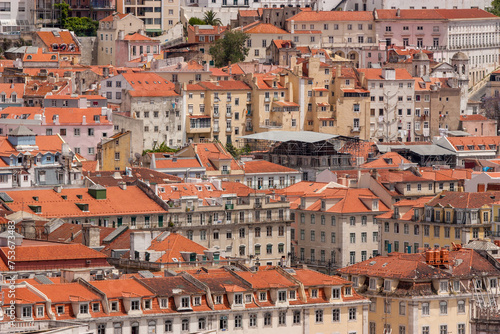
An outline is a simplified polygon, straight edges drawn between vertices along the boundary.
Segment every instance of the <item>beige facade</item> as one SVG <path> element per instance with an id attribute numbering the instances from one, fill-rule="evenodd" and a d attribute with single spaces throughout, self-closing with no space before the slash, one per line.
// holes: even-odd
<path id="1" fill-rule="evenodd" d="M 116 40 L 122 40 L 128 34 L 137 32 L 144 29 L 144 22 L 135 16 L 122 14 L 117 13 L 99 21 L 99 28 L 97 31 L 98 53 L 97 65 L 112 65 L 116 64 L 115 55 L 116 57 L 116 48 L 115 44 Z M 119 4 L 122 1 L 118 1 Z"/>
<path id="2" fill-rule="evenodd" d="M 228 143 L 237 143 L 239 137 L 245 134 L 245 130 L 247 117 L 252 95 L 250 87 L 243 82 L 239 81 L 208 81 L 195 84 L 185 85 L 183 92 L 183 98 L 185 102 L 183 106 L 185 110 L 184 114 L 186 118 L 186 138 L 188 142 L 200 143 L 203 142 L 220 141 L 224 146 Z"/>
<path id="3" fill-rule="evenodd" d="M 180 20 L 180 0 L 167 0 L 159 2 L 152 0 L 117 0 L 117 11 L 121 13 L 131 14 L 142 20 L 145 25 L 145 31 L 149 34 L 160 34 L 174 27 Z"/>

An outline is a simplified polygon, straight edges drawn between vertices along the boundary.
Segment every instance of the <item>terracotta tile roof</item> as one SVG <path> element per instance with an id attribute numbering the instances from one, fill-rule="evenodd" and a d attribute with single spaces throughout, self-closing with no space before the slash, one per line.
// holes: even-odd
<path id="1" fill-rule="evenodd" d="M 151 242 L 151 246 L 147 249 L 151 250 L 165 252 L 156 262 L 174 262 L 174 258 L 180 261 L 185 261 L 182 256 L 180 252 L 193 252 L 197 254 L 205 254 L 204 251 L 208 249 L 195 242 L 183 236 L 176 233 L 172 233 L 162 240 L 158 239 L 162 236 L 159 236 Z"/>
<path id="2" fill-rule="evenodd" d="M 19 119 L 23 115 L 28 115 L 23 119 L 34 120 L 36 115 L 39 115 L 41 119 L 43 113 L 45 116 L 47 126 L 55 124 L 55 116 L 58 116 L 59 123 L 62 125 L 66 124 L 70 125 L 71 124 L 81 125 L 84 115 L 86 118 L 86 123 L 95 126 L 108 125 L 112 124 L 107 118 L 106 116 L 101 115 L 101 108 L 88 108 L 84 109 L 78 108 L 63 108 L 47 107 L 42 109 L 37 107 L 7 107 L 0 112 L 3 114 L 8 114 L 7 119 Z M 98 116 L 99 121 L 97 122 L 94 118 Z"/>
<path id="3" fill-rule="evenodd" d="M 40 153 L 45 154 L 43 153 L 51 152 L 53 153 L 60 152 L 62 147 L 63 142 L 62 138 L 57 135 L 53 135 L 49 136 L 36 136 L 36 146 L 38 146 L 38 150 L 29 151 L 32 155 L 36 155 Z M 16 157 L 20 152 L 16 150 L 12 144 L 8 141 L 7 137 L 0 137 L 0 156 L 6 157 L 10 157 L 13 153 Z M 1 159 L 0 163 L 5 163 Z"/>
<path id="4" fill-rule="evenodd" d="M 280 165 L 268 161 L 262 160 L 253 160 L 244 162 L 243 167 L 245 174 L 271 173 L 300 173 L 297 170 Z"/>
<path id="5" fill-rule="evenodd" d="M 28 53 L 24 54 L 23 58 L 23 62 L 58 62 L 60 58 L 58 53 L 45 53 L 42 48 L 38 48 L 37 53 Z"/>
<path id="6" fill-rule="evenodd" d="M 1 95 L 5 94 L 6 98 L 11 98 L 14 92 L 17 97 L 18 98 L 23 98 L 24 94 L 24 84 L 20 83 L 16 84 L 4 83 L 0 83 L 0 95 Z"/>
<path id="7" fill-rule="evenodd" d="M 197 144 L 191 144 L 194 148 L 196 154 L 203 167 L 205 167 L 207 171 L 215 171 L 217 170 L 213 162 L 217 160 L 230 160 L 230 170 L 242 170 L 242 168 L 226 150 L 221 144 L 215 143 L 199 143 Z"/>
<path id="8" fill-rule="evenodd" d="M 101 300 L 101 296 L 87 288 L 83 285 L 75 282 L 75 283 L 46 284 L 33 285 L 35 288 L 39 290 L 44 294 L 50 299 L 52 303 L 58 303 L 72 301 L 96 301 Z"/>
<path id="9" fill-rule="evenodd" d="M 398 10 L 394 9 L 378 9 L 376 10 L 379 20 L 437 20 L 441 21 L 446 19 L 450 20 L 455 19 L 479 19 L 496 18 L 496 16 L 481 9 L 475 8 L 469 9 L 402 9 Z M 397 11 L 399 11 L 399 15 L 397 15 Z"/>
<path id="10" fill-rule="evenodd" d="M 24 92 L 25 97 L 31 96 L 34 97 L 45 97 L 49 93 L 56 94 L 60 94 L 62 90 L 66 88 L 69 83 L 68 81 L 59 81 L 55 83 L 33 80 L 28 82 L 25 86 L 25 94 Z"/>
<path id="11" fill-rule="evenodd" d="M 382 76 L 382 69 L 370 68 L 361 68 L 356 71 L 360 72 L 365 73 L 365 78 L 368 80 L 385 80 Z M 394 68 L 396 75 L 396 80 L 412 80 L 413 78 L 409 72 L 405 69 L 401 68 L 396 68 L 395 70 Z"/>
<path id="12" fill-rule="evenodd" d="M 260 89 L 285 89 L 285 87 L 281 85 L 279 81 L 279 77 L 276 76 L 271 73 L 257 73 L 253 75 L 256 79 L 256 84 L 259 90 Z M 275 81 L 277 86 L 273 86 L 272 82 Z"/>
<path id="13" fill-rule="evenodd" d="M 100 20 L 100 22 L 106 22 L 113 21 L 114 19 L 114 17 L 118 17 L 119 20 L 123 19 L 125 17 L 130 14 L 115 13 L 113 14 L 108 16 Z"/>
<path id="14" fill-rule="evenodd" d="M 500 144 L 500 136 L 486 136 L 482 137 L 474 136 L 468 137 L 445 137 L 448 141 L 457 151 L 480 150 L 496 150 Z M 456 146 L 463 146 L 463 150 L 458 150 Z M 484 148 L 480 148 L 479 145 L 484 145 Z M 490 145 L 494 145 L 494 148 L 490 148 Z"/>
<path id="15" fill-rule="evenodd" d="M 233 80 L 224 80 L 215 82 L 207 81 L 199 82 L 198 85 L 205 88 L 209 90 L 251 90 L 250 86 L 248 86 L 245 82 L 241 81 Z"/>
<path id="16" fill-rule="evenodd" d="M 195 158 L 190 158 L 176 157 L 178 158 L 159 159 L 155 160 L 155 165 L 156 169 L 169 169 L 190 168 L 197 168 L 202 167 L 199 161 Z"/>
<path id="17" fill-rule="evenodd" d="M 57 217 L 80 217 L 102 215 L 116 216 L 116 215 L 148 213 L 163 213 L 166 211 L 152 200 L 141 190 L 135 186 L 128 186 L 126 190 L 116 187 L 110 187 L 106 188 L 106 199 L 98 200 L 94 198 L 89 194 L 87 188 L 63 188 L 60 194 L 51 189 L 45 189 L 10 191 L 6 191 L 14 201 L 8 205 L 12 210 L 17 211 L 24 210 L 30 212 L 29 205 L 40 206 L 42 211 L 39 216 L 48 218 Z M 82 211 L 75 203 L 88 204 L 88 211 Z M 67 200 L 62 198 L 63 195 L 67 196 Z M 38 201 L 33 198 L 38 196 Z M 76 195 L 83 197 L 80 199 Z M 37 136 L 37 138 L 42 137 L 46 136 Z"/>
<path id="18" fill-rule="evenodd" d="M 226 271 L 216 270 L 201 271 L 197 271 L 193 273 L 190 273 L 191 275 L 209 287 L 211 292 L 215 294 L 223 294 L 229 291 L 227 290 L 238 291 L 249 291 L 250 287 L 243 280 L 236 276 Z"/>
<path id="19" fill-rule="evenodd" d="M 411 162 L 395 152 L 388 152 L 374 160 L 361 165 L 362 168 L 398 168 L 401 163 L 411 163 Z"/>
<path id="20" fill-rule="evenodd" d="M 256 17 L 260 16 L 257 10 L 241 10 L 241 8 L 238 12 L 239 16 L 244 17 Z"/>
<path id="21" fill-rule="evenodd" d="M 124 38 L 124 40 L 133 41 L 142 41 L 159 42 L 146 36 L 142 35 L 137 32 L 135 32 L 135 33 L 127 35 Z"/>
<path id="22" fill-rule="evenodd" d="M 479 114 L 476 114 L 472 115 L 461 115 L 460 117 L 460 121 L 495 121 L 488 118 L 483 115 Z"/>
<path id="23" fill-rule="evenodd" d="M 98 161 L 81 161 L 82 167 L 82 172 L 88 172 L 97 171 L 99 166 Z"/>
<path id="24" fill-rule="evenodd" d="M 134 279 L 120 279 L 116 280 L 92 281 L 89 283 L 107 295 L 108 299 L 121 298 L 125 296 L 133 296 L 144 297 L 153 296 L 154 292 L 145 287 L 144 285 Z"/>
<path id="25" fill-rule="evenodd" d="M 21 304 L 26 304 L 45 303 L 45 299 L 43 298 L 26 287 L 21 287 L 17 286 L 14 293 L 10 294 L 8 293 L 4 293 L 3 296 L 4 301 L 4 305 L 8 305 L 12 303 Z"/>
<path id="26" fill-rule="evenodd" d="M 226 72 L 219 68 L 216 68 L 212 67 L 211 69 L 210 67 L 211 76 L 218 77 L 229 77 L 229 73 Z"/>
<path id="27" fill-rule="evenodd" d="M 214 35 L 219 36 L 217 35 L 222 35 L 226 32 L 225 31 L 229 29 L 227 26 L 212 26 L 212 29 L 202 29 L 200 28 L 197 35 Z M 195 27 L 191 25 L 188 25 L 188 29 L 192 30 L 193 32 L 195 31 Z M 219 32 L 217 32 L 217 29 L 219 29 Z"/>
<path id="28" fill-rule="evenodd" d="M 288 35 L 289 33 L 286 31 L 275 26 L 271 24 L 265 23 L 261 23 L 247 30 L 244 30 L 245 33 L 250 34 L 284 34 Z"/>
<path id="29" fill-rule="evenodd" d="M 78 41 L 74 38 L 71 32 L 66 30 L 62 30 L 57 33 L 57 35 L 51 31 L 37 31 L 36 34 L 43 42 L 47 48 L 51 52 L 57 52 L 61 55 L 81 54 Z M 70 44 L 74 45 L 74 51 L 71 51 L 69 48 Z M 53 48 L 54 43 L 58 45 L 58 48 Z M 67 47 L 63 50 L 60 45 L 64 45 Z"/>
<path id="30" fill-rule="evenodd" d="M 134 183 L 137 180 L 148 181 L 151 185 L 169 182 L 180 182 L 182 179 L 176 176 L 167 174 L 143 167 L 132 167 L 129 175 L 127 175 L 126 171 L 94 171 L 86 173 L 84 175 L 97 184 L 107 187 L 112 186 L 118 186 L 120 183 L 125 182 L 130 185 Z"/>
<path id="31" fill-rule="evenodd" d="M 358 11 L 318 11 L 320 12 L 312 11 L 302 11 L 297 14 L 287 19 L 286 21 L 292 21 L 292 20 L 296 23 L 306 21 L 311 22 L 334 21 L 372 21 L 374 20 L 372 12 L 364 11 L 366 12 Z"/>
<path id="32" fill-rule="evenodd" d="M 242 272 L 244 271 L 237 272 L 233 272 L 238 276 L 242 278 L 251 284 L 254 289 L 267 289 L 270 287 L 279 288 L 283 288 L 298 287 L 298 284 L 290 280 L 276 270 L 275 269 L 267 270 L 262 270 L 258 269 L 260 270 L 256 272 Z"/>
<path id="33" fill-rule="evenodd" d="M 171 296 L 181 294 L 205 294 L 205 291 L 197 287 L 182 276 L 174 276 L 172 277 L 148 278 L 143 278 L 139 280 L 145 286 L 155 294 L 159 296 Z M 182 290 L 178 291 L 177 289 Z"/>
<path id="34" fill-rule="evenodd" d="M 498 191 L 480 192 L 482 193 L 474 192 L 469 193 L 467 192 L 459 192 L 445 191 L 437 196 L 426 205 L 433 207 L 438 205 L 443 207 L 448 206 L 455 208 L 463 208 L 476 209 L 480 208 L 484 206 L 490 206 L 494 203 L 500 199 L 500 192 Z"/>
<path id="35" fill-rule="evenodd" d="M 128 229 L 126 229 L 123 233 L 119 234 L 119 235 L 109 242 L 105 243 L 103 243 L 104 247 L 101 251 L 101 253 L 105 254 L 108 258 L 112 256 L 112 251 L 115 250 L 119 250 L 121 251 L 130 249 L 130 233 L 134 230 Z"/>
<path id="36" fill-rule="evenodd" d="M 22 246 L 16 247 L 16 262 L 28 262 L 41 261 L 87 259 L 93 259 L 106 258 L 106 256 L 97 251 L 96 251 L 81 244 L 48 244 L 44 246 Z M 9 248 L 7 247 L 1 247 L 0 250 L 4 256 L 7 256 Z"/>
<path id="37" fill-rule="evenodd" d="M 404 182 L 404 183 L 411 182 L 427 182 L 431 180 L 415 174 L 409 170 L 387 170 L 381 169 L 376 172 L 378 172 L 378 180 L 384 184 L 388 183 L 390 184 Z"/>
<path id="38" fill-rule="evenodd" d="M 291 40 L 287 40 L 273 39 L 273 42 L 278 49 L 285 48 L 291 48 L 292 46 L 292 42 Z"/>
<path id="39" fill-rule="evenodd" d="M 305 286 L 335 285 L 351 285 L 351 282 L 343 279 L 337 276 L 330 276 L 313 270 L 305 269 L 295 269 L 295 278 L 301 281 L 301 283 Z"/>
<path id="40" fill-rule="evenodd" d="M 123 73 L 122 75 L 127 82 L 132 86 L 133 90 L 129 90 L 128 93 L 132 96 L 180 96 L 174 91 L 175 85 L 173 83 L 164 79 L 157 74 L 153 73 L 142 72 L 144 73 Z"/>

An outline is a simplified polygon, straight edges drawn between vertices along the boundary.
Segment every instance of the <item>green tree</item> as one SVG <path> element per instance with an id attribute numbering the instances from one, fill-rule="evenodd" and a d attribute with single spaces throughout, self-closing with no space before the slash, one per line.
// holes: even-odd
<path id="1" fill-rule="evenodd" d="M 500 16 L 500 0 L 493 0 L 491 3 L 491 7 L 487 8 L 487 11 L 497 16 Z"/>
<path id="2" fill-rule="evenodd" d="M 218 26 L 223 24 L 219 18 L 216 18 L 216 13 L 212 10 L 211 10 L 204 13 L 204 20 L 205 24 L 213 26 Z"/>
<path id="3" fill-rule="evenodd" d="M 206 23 L 205 21 L 197 17 L 191 17 L 189 20 L 188 24 L 192 26 L 197 25 L 205 25 Z"/>
<path id="4" fill-rule="evenodd" d="M 170 152 L 174 153 L 178 151 L 178 149 L 173 149 L 167 146 L 165 142 L 163 142 L 159 145 L 156 143 L 154 144 L 152 149 L 147 149 L 143 151 L 143 155 L 145 155 L 148 153 L 155 153 Z"/>
<path id="5" fill-rule="evenodd" d="M 249 50 L 246 46 L 246 41 L 249 37 L 248 34 L 241 31 L 227 31 L 224 35 L 224 37 L 217 40 L 212 46 L 209 50 L 209 54 L 210 54 L 213 60 L 216 67 L 220 67 L 227 66 L 229 62 L 236 63 L 244 60 L 248 54 Z"/>
<path id="6" fill-rule="evenodd" d="M 59 21 L 61 28 L 65 28 L 67 17 L 68 19 L 70 7 L 66 2 L 60 2 L 62 3 L 54 4 L 54 8 L 59 9 L 60 12 Z"/>
<path id="7" fill-rule="evenodd" d="M 98 22 L 91 19 L 87 17 L 68 17 L 66 21 L 64 28 L 74 32 L 78 36 L 96 36 L 98 27 Z"/>

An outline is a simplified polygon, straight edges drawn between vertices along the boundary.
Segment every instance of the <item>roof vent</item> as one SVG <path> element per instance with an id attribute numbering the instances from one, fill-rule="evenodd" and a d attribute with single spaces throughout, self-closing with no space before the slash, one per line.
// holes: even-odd
<path id="1" fill-rule="evenodd" d="M 39 199 L 39 197 L 37 196 L 33 196 L 33 200 L 38 201 Z"/>
<path id="2" fill-rule="evenodd" d="M 78 199 L 82 199 L 83 196 L 81 195 L 76 195 Z"/>

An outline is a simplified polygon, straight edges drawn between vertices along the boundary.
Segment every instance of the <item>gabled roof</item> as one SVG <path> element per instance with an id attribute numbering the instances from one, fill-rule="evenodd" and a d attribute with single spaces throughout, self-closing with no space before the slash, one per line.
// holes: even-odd
<path id="1" fill-rule="evenodd" d="M 441 21 L 445 20 L 462 19 L 489 19 L 498 18 L 494 15 L 481 9 L 475 8 L 471 8 L 469 9 L 377 9 L 376 12 L 379 20 L 437 20 Z"/>
<path id="2" fill-rule="evenodd" d="M 244 30 L 245 33 L 252 34 L 284 34 L 288 35 L 290 33 L 286 31 L 275 26 L 271 24 L 265 23 L 261 23 L 257 25 L 250 28 L 251 29 Z"/>
<path id="3" fill-rule="evenodd" d="M 164 252 L 163 255 L 155 262 L 174 262 L 174 258 L 179 261 L 184 261 L 181 252 L 193 252 L 197 254 L 205 254 L 204 251 L 208 249 L 195 242 L 179 234 L 175 233 L 170 233 L 166 238 L 162 238 L 161 239 L 162 235 L 160 235 L 155 239 L 150 244 L 149 250 Z"/>
<path id="4" fill-rule="evenodd" d="M 131 296 L 144 297 L 153 296 L 154 292 L 145 287 L 144 285 L 134 279 L 119 279 L 117 280 L 89 281 L 89 283 L 107 295 L 108 299 L 113 299 Z"/>
<path id="5" fill-rule="evenodd" d="M 79 42 L 76 40 L 71 32 L 67 30 L 62 30 L 58 32 L 46 31 L 37 31 L 36 34 L 43 42 L 48 50 L 48 51 L 53 52 L 57 52 L 62 55 L 65 54 L 71 55 L 72 54 L 80 54 Z M 74 50 L 70 50 L 70 45 L 74 45 Z M 52 46 L 57 45 L 57 48 Z M 62 45 L 64 48 L 63 50 Z"/>
<path id="6" fill-rule="evenodd" d="M 382 77 L 383 69 L 371 68 L 361 68 L 356 71 L 361 72 L 365 74 L 365 78 L 368 80 L 386 80 L 386 79 Z M 402 68 L 396 68 L 395 70 L 394 68 L 395 74 L 395 79 L 398 80 L 410 80 L 414 79 L 412 76 L 406 69 Z"/>
<path id="7" fill-rule="evenodd" d="M 500 136 L 471 136 L 469 137 L 447 137 L 445 138 L 453 147 L 457 152 L 463 151 L 480 150 L 492 150 L 496 151 L 500 143 Z M 458 150 L 457 146 L 462 146 L 462 149 Z M 481 149 L 480 145 L 484 145 L 485 147 Z M 491 148 L 490 145 L 494 145 Z"/>
<path id="8" fill-rule="evenodd" d="M 125 80 L 132 86 L 133 90 L 129 90 L 128 93 L 132 96 L 136 97 L 145 96 L 180 96 L 174 91 L 175 85 L 171 82 L 166 80 L 157 74 L 153 73 L 144 72 L 140 73 L 123 73 L 122 75 Z"/>
<path id="9" fill-rule="evenodd" d="M 22 83 L 0 83 L 0 95 L 5 94 L 6 98 L 11 98 L 13 94 L 19 99 L 23 98 L 24 92 L 24 84 Z"/>
<path id="10" fill-rule="evenodd" d="M 124 38 L 124 40 L 131 41 L 139 41 L 158 42 L 160 41 L 154 40 L 144 35 L 140 34 L 137 32 L 135 32 L 135 33 L 127 35 Z"/>
<path id="11" fill-rule="evenodd" d="M 85 174 L 89 179 L 96 183 L 107 187 L 110 186 L 118 186 L 120 183 L 125 182 L 131 184 L 137 180 L 148 181 L 151 185 L 169 182 L 180 182 L 181 178 L 143 167 L 132 167 L 129 175 L 126 171 L 92 171 Z"/>
<path id="12" fill-rule="evenodd" d="M 395 152 L 387 152 L 375 160 L 371 161 L 361 165 L 362 168 L 398 168 L 401 163 L 410 164 L 411 162 Z"/>
<path id="13" fill-rule="evenodd" d="M 96 126 L 111 125 L 111 123 L 106 116 L 102 115 L 102 111 L 101 108 L 67 108 L 49 107 L 43 108 L 35 107 L 7 107 L 1 111 L 1 114 L 7 114 L 6 119 L 19 119 L 23 119 L 34 120 L 39 116 L 39 122 L 42 123 L 42 115 L 45 115 L 45 124 L 50 125 L 55 124 L 55 117 L 57 117 L 59 124 L 82 124 L 83 118 L 85 115 L 86 124 L 91 124 Z"/>
<path id="14" fill-rule="evenodd" d="M 194 157 L 179 157 L 175 158 L 157 158 L 155 161 L 155 169 L 176 169 L 183 168 L 181 169 L 188 168 L 199 168 L 203 167 L 198 160 Z"/>
<path id="15" fill-rule="evenodd" d="M 471 115 L 461 115 L 460 117 L 460 121 L 464 122 L 467 121 L 493 121 L 497 122 L 496 121 L 488 118 L 483 115 L 479 114 L 475 114 Z"/>
<path id="16" fill-rule="evenodd" d="M 113 21 L 116 17 L 119 21 L 120 20 L 124 18 L 130 14 L 115 13 L 113 14 L 108 16 L 100 20 L 100 22 L 106 22 Z"/>
<path id="17" fill-rule="evenodd" d="M 256 174 L 263 173 L 261 174 L 272 173 L 301 173 L 294 169 L 290 168 L 280 165 L 264 160 L 252 160 L 244 162 L 243 167 L 245 174 Z"/>
<path id="18" fill-rule="evenodd" d="M 454 208 L 469 209 L 478 209 L 484 206 L 490 206 L 494 203 L 500 200 L 500 191 L 476 192 L 461 192 L 445 191 L 438 195 L 434 199 L 427 203 L 428 206 L 433 207 L 439 205 L 443 207 L 450 206 Z"/>

